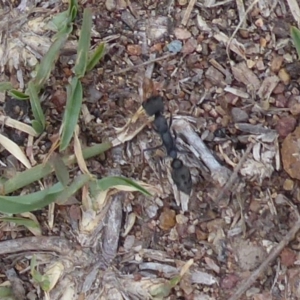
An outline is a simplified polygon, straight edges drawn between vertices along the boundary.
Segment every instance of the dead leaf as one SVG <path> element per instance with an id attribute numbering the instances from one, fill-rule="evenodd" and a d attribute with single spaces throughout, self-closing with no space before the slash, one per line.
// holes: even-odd
<path id="1" fill-rule="evenodd" d="M 289 267 L 293 266 L 295 261 L 296 261 L 296 253 L 292 250 L 289 248 L 284 248 L 280 255 L 281 261 L 281 262 L 284 266 Z"/>
<path id="2" fill-rule="evenodd" d="M 204 257 L 204 259 L 209 268 L 214 271 L 215 271 L 218 275 L 220 271 L 220 267 L 214 262 L 214 260 L 209 257 Z"/>
<path id="3" fill-rule="evenodd" d="M 288 85 L 290 82 L 291 78 L 289 74 L 287 72 L 285 68 L 283 68 L 279 70 L 278 75 L 281 81 L 286 85 Z"/>
<path id="4" fill-rule="evenodd" d="M 185 54 L 190 54 L 196 50 L 197 46 L 198 45 L 197 40 L 192 37 L 187 40 L 183 46 L 182 50 L 180 51 Z"/>
<path id="5" fill-rule="evenodd" d="M 221 281 L 220 286 L 224 289 L 230 289 L 228 290 L 235 288 L 237 283 L 239 282 L 240 278 L 235 274 L 227 274 Z"/>
<path id="6" fill-rule="evenodd" d="M 265 258 L 266 254 L 263 248 L 259 246 L 257 246 L 253 244 L 243 240 L 241 240 L 237 248 L 237 253 L 238 261 L 239 265 L 243 270 L 248 271 L 255 269 L 260 263 L 262 263 Z"/>
<path id="7" fill-rule="evenodd" d="M 78 135 L 79 135 L 79 127 L 77 124 L 76 127 L 74 134 L 74 152 L 80 169 L 83 173 L 92 176 L 88 170 L 85 160 L 83 156 L 81 145 Z"/>
<path id="8" fill-rule="evenodd" d="M 277 73 L 280 69 L 284 59 L 283 56 L 276 56 L 278 55 L 274 56 L 271 62 L 271 64 L 270 68 L 272 72 Z"/>
<path id="9" fill-rule="evenodd" d="M 161 214 L 159 218 L 159 227 L 164 230 L 169 230 L 175 226 L 176 225 L 176 221 L 175 216 L 176 215 L 175 211 L 167 208 Z"/>
<path id="10" fill-rule="evenodd" d="M 300 165 L 300 127 L 297 127 L 295 131 L 294 132 L 289 134 L 285 139 L 282 144 L 281 150 L 281 154 L 284 170 L 293 178 L 300 180 L 300 171 L 299 173 Z"/>
<path id="11" fill-rule="evenodd" d="M 174 33 L 176 38 L 180 40 L 190 39 L 189 38 L 191 37 L 191 33 L 187 29 L 179 28 L 175 28 Z"/>
<path id="12" fill-rule="evenodd" d="M 28 159 L 24 153 L 18 145 L 5 136 L 1 134 L 0 135 L 0 144 L 9 152 L 20 161 L 23 165 L 29 169 L 31 168 L 31 165 Z"/>
<path id="13" fill-rule="evenodd" d="M 245 62 L 241 62 L 232 67 L 232 72 L 234 77 L 237 81 L 242 82 L 246 86 L 251 85 L 254 90 L 258 90 L 261 84 L 257 76 L 255 75 L 253 71 L 248 68 Z"/>
<path id="14" fill-rule="evenodd" d="M 59 261 L 57 261 L 49 267 L 45 273 L 49 280 L 49 291 L 51 291 L 54 287 L 60 278 L 63 274 L 64 270 L 64 265 Z"/>
<path id="15" fill-rule="evenodd" d="M 279 135 L 279 136 L 284 138 L 295 129 L 297 122 L 295 118 L 291 116 L 280 118 L 275 128 Z"/>
<path id="16" fill-rule="evenodd" d="M 269 292 L 264 292 L 266 293 L 253 295 L 253 300 L 272 300 L 273 298 L 271 293 Z"/>
<path id="17" fill-rule="evenodd" d="M 137 56 L 141 55 L 142 51 L 142 49 L 140 45 L 128 45 L 127 48 L 128 54 L 131 55 Z"/>

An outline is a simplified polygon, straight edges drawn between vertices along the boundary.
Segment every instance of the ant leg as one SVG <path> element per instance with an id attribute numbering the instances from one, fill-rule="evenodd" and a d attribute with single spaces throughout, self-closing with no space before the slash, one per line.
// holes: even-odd
<path id="1" fill-rule="evenodd" d="M 175 130 L 173 130 L 174 140 L 178 139 L 177 138 L 177 134 Z"/>
<path id="2" fill-rule="evenodd" d="M 170 119 L 169 123 L 169 127 L 170 129 L 172 124 L 173 118 L 172 117 L 172 113 L 170 113 Z"/>

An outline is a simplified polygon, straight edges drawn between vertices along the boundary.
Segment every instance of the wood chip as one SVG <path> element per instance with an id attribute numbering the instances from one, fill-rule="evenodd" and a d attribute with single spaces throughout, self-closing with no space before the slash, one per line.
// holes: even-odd
<path id="1" fill-rule="evenodd" d="M 298 25 L 298 29 L 300 26 L 300 12 L 299 3 L 298 5 L 297 0 L 287 0 L 287 2 L 290 8 L 290 10 L 294 18 Z"/>
<path id="2" fill-rule="evenodd" d="M 277 76 L 271 76 L 265 78 L 258 91 L 257 94 L 260 98 L 264 100 L 268 100 L 271 94 L 279 82 L 279 77 Z"/>
<path id="3" fill-rule="evenodd" d="M 189 4 L 186 10 L 183 18 L 181 24 L 184 26 L 186 26 L 188 21 L 190 17 L 191 12 L 193 9 L 196 2 L 196 0 L 190 0 L 189 3 Z"/>
<path id="4" fill-rule="evenodd" d="M 256 91 L 258 90 L 260 86 L 260 82 L 258 78 L 254 73 L 254 72 L 250 70 L 247 66 L 245 62 L 242 62 L 234 66 L 232 66 L 232 71 L 233 75 L 237 81 L 241 82 L 245 84 L 245 86 L 251 85 L 254 90 Z"/>

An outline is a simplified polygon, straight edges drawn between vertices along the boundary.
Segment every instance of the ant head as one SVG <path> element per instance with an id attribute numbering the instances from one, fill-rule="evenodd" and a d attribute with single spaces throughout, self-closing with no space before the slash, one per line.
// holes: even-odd
<path id="1" fill-rule="evenodd" d="M 178 159 L 175 157 L 172 162 L 171 165 L 172 168 L 175 169 L 180 169 L 183 165 L 182 161 Z"/>
<path id="2" fill-rule="evenodd" d="M 162 114 L 164 111 L 164 107 L 163 98 L 160 96 L 152 96 L 148 98 L 142 105 L 144 109 L 149 116 L 152 116 L 158 114 Z"/>

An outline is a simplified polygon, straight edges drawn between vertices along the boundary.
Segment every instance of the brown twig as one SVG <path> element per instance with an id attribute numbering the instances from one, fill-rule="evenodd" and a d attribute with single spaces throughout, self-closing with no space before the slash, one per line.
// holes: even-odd
<path id="1" fill-rule="evenodd" d="M 32 251 L 49 251 L 56 252 L 60 254 L 65 255 L 69 254 L 72 249 L 73 249 L 71 245 L 67 239 L 61 237 L 51 236 L 53 237 L 42 236 L 40 237 L 28 237 L 11 240 L 4 241 L 0 242 L 0 255 L 13 253 L 17 252 Z"/>
<path id="2" fill-rule="evenodd" d="M 187 26 L 186 25 L 190 17 L 191 12 L 194 7 L 194 6 L 196 2 L 196 0 L 190 0 L 187 8 L 184 15 L 182 20 L 181 23 L 183 26 Z"/>
<path id="3" fill-rule="evenodd" d="M 250 276 L 242 282 L 240 286 L 229 299 L 230 300 L 237 300 L 241 299 L 241 297 L 251 286 L 259 277 L 272 261 L 276 259 L 276 258 L 281 252 L 286 245 L 294 238 L 295 234 L 299 231 L 300 227 L 300 219 L 297 220 L 297 221 L 287 234 L 285 235 L 280 243 L 273 248 L 269 255 L 266 259 L 260 266 L 260 267 L 253 272 Z"/>
<path id="4" fill-rule="evenodd" d="M 248 8 L 245 13 L 243 17 L 240 21 L 236 28 L 235 29 L 233 33 L 229 39 L 227 43 L 226 50 L 227 56 L 230 61 L 229 51 L 230 45 L 234 37 L 238 31 L 241 27 L 246 18 L 248 13 L 249 13 L 256 3 L 258 3 L 259 0 L 254 0 Z"/>
<path id="5" fill-rule="evenodd" d="M 225 193 L 228 191 L 235 181 L 237 177 L 238 173 L 253 147 L 253 143 L 250 143 L 247 148 L 243 156 L 240 160 L 238 164 L 236 166 L 228 181 L 227 182 L 223 187 L 217 196 L 215 200 L 216 204 L 217 203 L 223 198 Z"/>
<path id="6" fill-rule="evenodd" d="M 164 55 L 164 56 L 147 61 L 138 65 L 136 65 L 126 68 L 122 70 L 111 73 L 111 75 L 116 75 L 127 72 L 134 69 L 138 68 L 142 66 L 145 66 L 152 63 L 160 61 L 173 56 L 177 54 L 175 53 L 171 53 Z"/>

